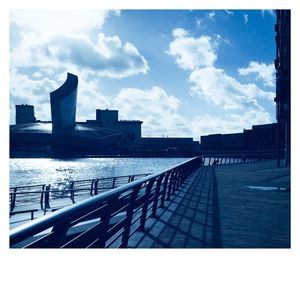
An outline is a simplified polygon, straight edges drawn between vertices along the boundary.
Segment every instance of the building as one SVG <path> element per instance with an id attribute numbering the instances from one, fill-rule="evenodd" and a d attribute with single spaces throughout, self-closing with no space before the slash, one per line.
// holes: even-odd
<path id="1" fill-rule="evenodd" d="M 148 154 L 152 154 L 165 156 L 166 155 L 193 156 L 197 150 L 198 142 L 193 141 L 193 138 L 175 137 L 150 137 L 148 138 L 141 138 L 141 144 L 140 149 L 142 153 Z"/>
<path id="2" fill-rule="evenodd" d="M 246 129 L 241 133 L 219 134 L 213 134 L 200 137 L 200 147 L 201 151 L 217 151 L 221 152 L 228 151 L 262 151 L 275 152 L 277 148 L 277 123 L 270 123 L 272 124 L 253 125 L 251 129 Z"/>
<path id="3" fill-rule="evenodd" d="M 87 120 L 87 124 L 91 124 L 100 128 L 114 130 L 122 133 L 122 136 L 118 144 L 118 148 L 122 150 L 131 151 L 137 151 L 139 148 L 141 140 L 141 126 L 143 122 L 138 120 L 118 120 L 118 110 L 111 110 L 105 109 L 107 110 L 96 109 L 96 120 Z"/>
<path id="4" fill-rule="evenodd" d="M 60 133 L 64 131 L 74 130 L 75 126 L 76 118 L 77 93 L 78 83 L 78 78 L 75 74 L 67 73 L 67 78 L 63 85 L 56 90 L 50 93 L 51 112 L 52 126 L 53 133 Z"/>
<path id="5" fill-rule="evenodd" d="M 215 151 L 228 151 L 232 150 L 237 151 L 244 150 L 244 134 L 242 133 L 234 133 L 230 134 L 213 134 L 205 136 L 201 136 L 200 139 L 200 149 L 202 150 Z"/>
<path id="6" fill-rule="evenodd" d="M 34 155 L 37 152 L 39 156 L 44 155 L 55 155 L 53 156 L 68 155 L 105 154 L 110 152 L 117 148 L 119 142 L 123 136 L 121 132 L 107 128 L 102 128 L 88 124 L 82 124 L 76 123 L 76 108 L 78 79 L 76 75 L 68 73 L 66 82 L 56 90 L 50 93 L 51 111 L 52 122 L 33 122 L 25 124 L 20 122 L 10 126 L 10 157 L 26 157 Z M 29 106 L 24 106 L 26 111 L 30 110 L 32 118 L 33 106 Z"/>
<path id="7" fill-rule="evenodd" d="M 276 37 L 275 36 L 276 44 L 276 58 L 274 62 L 276 71 L 276 96 L 274 100 L 276 103 L 276 111 L 278 126 L 277 136 L 278 142 L 277 148 L 278 154 L 278 165 L 280 165 L 281 147 L 280 141 L 283 140 L 285 165 L 290 165 L 290 137 L 291 125 L 290 120 L 291 90 L 290 57 L 291 53 L 290 49 L 291 21 L 291 14 L 290 10 L 277 10 L 277 19 L 275 27 Z"/>
<path id="8" fill-rule="evenodd" d="M 249 151 L 262 151 L 260 150 L 269 151 L 276 151 L 277 145 L 277 123 L 270 123 L 272 124 L 254 125 L 251 130 L 244 129 L 243 136 L 244 134 L 244 150 Z"/>
<path id="9" fill-rule="evenodd" d="M 119 120 L 118 110 L 96 109 L 96 119 L 83 122 L 76 122 L 76 107 L 77 99 L 78 77 L 68 72 L 66 81 L 57 89 L 50 93 L 51 115 L 52 122 L 44 122 L 38 121 L 28 124 L 18 124 L 10 126 L 10 143 L 11 157 L 17 157 L 20 152 L 23 157 L 30 156 L 35 152 L 40 154 L 45 148 L 50 154 L 67 156 L 72 154 L 85 155 L 132 155 L 141 156 L 145 155 L 150 156 L 193 156 L 197 151 L 199 146 L 199 142 L 194 142 L 192 138 L 142 138 L 142 132 L 141 127 L 143 122 L 138 120 Z M 34 106 L 30 106 L 32 113 Z"/>
<path id="10" fill-rule="evenodd" d="M 16 111 L 15 120 L 16 124 L 34 123 L 36 120 L 34 113 L 34 107 L 33 105 L 23 104 L 21 105 L 16 105 L 15 107 Z"/>

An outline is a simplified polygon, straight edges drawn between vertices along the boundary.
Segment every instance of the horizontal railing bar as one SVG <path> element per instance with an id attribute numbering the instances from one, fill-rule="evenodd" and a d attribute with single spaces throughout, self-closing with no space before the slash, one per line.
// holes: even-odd
<path id="1" fill-rule="evenodd" d="M 113 244 L 118 239 L 121 237 L 125 230 L 125 228 L 121 228 L 118 233 L 117 231 L 115 234 L 116 235 L 111 236 L 108 240 L 107 238 L 106 244 L 107 242 L 106 246 L 107 248 Z"/>
<path id="2" fill-rule="evenodd" d="M 38 238 L 27 245 L 23 247 L 26 248 L 32 248 L 37 246 L 38 245 L 42 246 L 45 240 L 49 239 L 49 237 L 50 237 L 54 234 L 53 232 L 49 232 L 49 233 L 42 234 L 42 236 Z"/>
<path id="3" fill-rule="evenodd" d="M 112 179 L 123 178 L 128 178 L 134 176 L 147 176 L 150 174 L 148 173 L 143 173 L 139 174 L 123 175 L 120 176 L 108 177 L 93 178 L 91 179 L 73 180 L 64 182 L 56 182 L 44 184 L 28 185 L 21 186 L 17 186 L 9 187 L 9 189 L 13 189 L 17 188 L 18 189 L 22 188 L 35 187 L 42 187 L 48 185 L 60 185 L 73 182 L 75 183 L 88 182 L 95 180 L 99 180 L 99 181 Z"/>
<path id="4" fill-rule="evenodd" d="M 94 225 L 88 229 L 78 234 L 73 238 L 61 246 L 61 248 L 66 248 L 73 247 L 78 243 L 82 244 L 82 241 L 79 239 L 81 238 L 91 234 L 98 230 L 98 232 L 101 226 L 101 222 L 98 222 L 98 223 Z M 93 238 L 92 236 L 91 238 Z"/>

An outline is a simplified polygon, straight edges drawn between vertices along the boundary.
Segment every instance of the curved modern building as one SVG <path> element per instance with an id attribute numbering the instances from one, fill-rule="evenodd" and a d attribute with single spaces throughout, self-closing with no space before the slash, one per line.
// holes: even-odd
<path id="1" fill-rule="evenodd" d="M 59 133 L 62 131 L 73 130 L 75 126 L 76 116 L 77 94 L 78 82 L 78 78 L 75 74 L 67 73 L 67 78 L 63 85 L 56 90 L 50 93 L 51 113 L 53 133 Z"/>
<path id="2" fill-rule="evenodd" d="M 11 157 L 26 156 L 45 151 L 49 154 L 57 155 L 62 154 L 66 155 L 71 154 L 78 154 L 82 155 L 89 154 L 109 153 L 118 149 L 118 145 L 123 133 L 117 130 L 102 128 L 85 123 L 76 123 L 76 105 L 77 99 L 78 77 L 68 72 L 67 79 L 63 85 L 56 90 L 50 93 L 51 113 L 52 122 L 35 122 L 10 125 L 10 149 Z"/>

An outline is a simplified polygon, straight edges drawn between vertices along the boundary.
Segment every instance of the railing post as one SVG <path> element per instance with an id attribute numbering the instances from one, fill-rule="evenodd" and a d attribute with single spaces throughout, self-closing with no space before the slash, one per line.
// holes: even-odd
<path id="1" fill-rule="evenodd" d="M 90 194 L 92 197 L 94 195 L 93 190 L 94 192 L 94 184 L 95 180 L 94 179 L 91 181 Z"/>
<path id="2" fill-rule="evenodd" d="M 10 212 L 12 212 L 15 206 L 16 199 L 17 187 L 15 187 L 13 193 L 11 193 L 10 209 Z"/>
<path id="3" fill-rule="evenodd" d="M 113 180 L 112 185 L 112 189 L 115 188 L 116 177 L 114 177 Z"/>
<path id="4" fill-rule="evenodd" d="M 42 189 L 40 201 L 41 210 L 44 211 L 44 203 L 43 205 L 44 199 L 44 195 L 45 185 L 46 184 L 42 185 Z"/>
<path id="5" fill-rule="evenodd" d="M 161 199 L 159 207 L 164 207 L 164 203 L 167 191 L 169 176 L 170 176 L 170 172 L 168 172 L 164 174 L 163 185 L 163 187 Z"/>
<path id="6" fill-rule="evenodd" d="M 134 206 L 134 202 L 140 189 L 142 185 L 141 183 L 138 187 L 136 187 L 130 196 L 129 203 L 129 205 L 126 212 L 126 220 L 124 226 L 124 231 L 122 236 L 122 240 L 120 248 L 127 248 L 128 244 L 129 237 L 130 233 L 131 225 L 133 214 Z"/>
<path id="7" fill-rule="evenodd" d="M 101 225 L 100 229 L 98 233 L 99 240 L 97 242 L 97 247 L 104 248 L 107 240 L 107 235 L 109 227 L 109 223 L 112 211 L 112 208 L 115 202 L 118 200 L 119 196 L 120 195 L 115 195 L 117 196 L 107 199 L 107 205 L 103 214 L 101 217 Z"/>
<path id="8" fill-rule="evenodd" d="M 176 169 L 175 168 L 174 173 L 172 187 L 171 194 L 174 194 L 177 188 L 178 182 L 178 175 L 179 171 L 180 170 Z"/>
<path id="9" fill-rule="evenodd" d="M 44 200 L 45 208 L 44 213 L 46 213 L 46 210 L 50 208 L 50 189 L 51 185 L 49 184 L 45 187 L 45 191 Z"/>
<path id="10" fill-rule="evenodd" d="M 159 195 L 160 193 L 160 189 L 163 177 L 163 175 L 159 176 L 159 177 L 156 182 L 155 195 L 155 196 L 153 200 L 153 204 L 151 217 L 156 217 L 156 213 L 158 202 Z"/>
<path id="11" fill-rule="evenodd" d="M 71 181 L 69 188 L 70 190 L 70 197 L 72 201 L 73 205 L 75 203 L 74 196 L 74 181 Z"/>
<path id="12" fill-rule="evenodd" d="M 144 204 L 142 208 L 142 212 L 140 224 L 139 228 L 140 230 L 144 230 L 145 228 L 145 224 L 147 217 L 148 206 L 149 204 L 149 199 L 151 195 L 151 190 L 154 183 L 155 182 L 155 178 L 150 181 L 149 181 L 147 186 L 146 188 L 145 195 L 145 199 Z"/>
<path id="13" fill-rule="evenodd" d="M 98 185 L 99 179 L 95 179 L 94 184 L 94 195 L 98 195 Z"/>
<path id="14" fill-rule="evenodd" d="M 169 178 L 169 184 L 167 193 L 167 197 L 166 200 L 169 201 L 170 199 L 172 189 L 172 185 L 174 180 L 174 170 L 172 170 Z"/>
<path id="15" fill-rule="evenodd" d="M 179 179 L 178 183 L 179 181 L 178 187 L 181 187 L 182 186 L 184 181 L 184 176 L 186 175 L 184 175 L 186 168 L 182 167 L 181 167 L 179 175 Z"/>

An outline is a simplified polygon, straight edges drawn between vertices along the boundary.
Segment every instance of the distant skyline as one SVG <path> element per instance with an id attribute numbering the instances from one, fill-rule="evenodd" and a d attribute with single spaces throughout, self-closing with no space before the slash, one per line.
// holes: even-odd
<path id="1" fill-rule="evenodd" d="M 77 112 L 77 122 L 95 118 L 95 109 L 118 109 L 120 119 L 143 120 L 142 136 L 189 136 L 199 140 L 199 136 L 207 134 L 239 132 L 254 125 L 275 122 L 275 71 L 273 63 L 275 56 L 275 37 L 274 26 L 276 19 L 275 11 L 269 10 L 134 10 L 106 11 L 12 10 L 10 17 L 10 124 L 15 123 L 15 104 L 34 104 L 36 118 L 42 120 L 51 120 L 49 93 L 57 88 L 65 81 L 67 72 L 72 72 L 79 77 Z"/>

